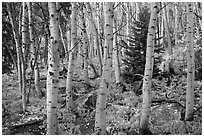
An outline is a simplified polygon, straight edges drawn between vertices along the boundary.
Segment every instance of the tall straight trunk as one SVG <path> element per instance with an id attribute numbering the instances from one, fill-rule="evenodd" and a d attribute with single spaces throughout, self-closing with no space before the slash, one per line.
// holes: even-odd
<path id="1" fill-rule="evenodd" d="M 106 114 L 107 116 L 106 107 L 106 101 L 108 89 L 110 83 L 112 68 L 112 58 L 113 40 L 113 3 L 111 2 L 107 2 L 105 8 L 106 6 L 105 13 L 105 32 L 104 30 L 105 38 L 105 49 L 106 56 L 104 55 L 105 60 L 104 61 L 103 67 L 103 71 L 100 85 L 98 94 L 97 95 L 96 109 L 95 122 L 95 128 L 96 134 L 100 134 L 101 135 L 105 134 L 106 124 Z"/>
<path id="2" fill-rule="evenodd" d="M 99 45 L 101 53 L 101 58 L 105 57 L 104 56 L 104 50 L 103 46 L 104 44 L 104 40 L 102 38 L 104 37 L 102 36 L 104 33 L 104 29 L 103 25 L 104 27 L 103 19 L 104 21 L 103 7 L 103 3 L 98 3 L 97 8 L 97 16 L 98 14 L 97 23 L 98 28 L 99 40 Z"/>
<path id="3" fill-rule="evenodd" d="M 117 37 L 117 33 L 114 34 L 114 38 L 113 41 L 114 39 L 113 52 L 113 60 L 115 72 L 116 84 L 120 83 L 120 67 L 119 60 L 118 47 L 117 43 L 118 41 Z M 117 30 L 117 22 L 115 17 L 114 22 L 114 29 L 115 31 L 114 32 L 118 31 Z"/>
<path id="4" fill-rule="evenodd" d="M 31 56 L 30 59 L 30 69 L 33 70 L 34 70 L 35 56 L 35 51 L 36 49 L 34 43 L 35 45 L 34 33 L 33 35 L 34 31 L 33 33 L 33 28 L 32 13 L 32 3 L 30 2 L 27 3 L 28 9 L 28 13 L 29 27 L 30 42 L 31 46 L 30 51 Z"/>
<path id="5" fill-rule="evenodd" d="M 27 44 L 28 46 L 27 41 L 28 43 L 27 38 L 27 9 L 26 2 L 23 2 L 23 6 L 22 19 L 22 46 L 23 58 L 25 61 L 26 56 L 25 58 L 26 53 L 25 55 Z"/>
<path id="6" fill-rule="evenodd" d="M 48 22 L 46 22 L 45 27 L 45 31 L 44 35 L 45 39 L 45 45 L 44 58 L 44 63 L 47 67 L 48 59 L 48 50 L 49 36 L 49 29 L 48 25 L 49 27 Z"/>
<path id="7" fill-rule="evenodd" d="M 169 6 L 167 4 L 167 7 L 164 7 L 164 13 L 163 11 L 164 19 L 163 17 L 165 28 L 165 34 L 167 38 L 168 46 L 167 50 L 168 52 L 169 58 L 168 62 L 170 62 L 166 65 L 168 65 L 167 70 L 169 73 L 171 67 L 172 68 L 174 67 L 172 66 L 173 64 L 171 57 L 173 53 L 172 51 L 172 47 L 171 42 L 169 28 L 169 22 L 168 21 L 169 19 L 167 15 L 168 15 L 167 12 L 166 8 Z M 164 4 L 163 6 L 165 6 Z"/>
<path id="8" fill-rule="evenodd" d="M 65 43 L 65 41 L 63 37 L 63 34 L 61 26 L 59 24 L 59 27 L 60 35 L 63 46 L 65 54 L 65 58 L 64 56 L 65 60 L 66 63 L 67 61 L 67 56 L 66 56 L 68 52 L 67 47 Z M 62 58 L 62 60 L 63 60 L 63 59 Z"/>
<path id="9" fill-rule="evenodd" d="M 186 4 L 187 8 L 187 39 L 186 37 L 187 45 L 187 70 L 187 84 L 186 101 L 186 112 L 185 119 L 188 121 L 192 121 L 194 117 L 193 115 L 194 111 L 193 112 L 194 106 L 194 80 L 195 70 L 194 53 L 194 49 L 193 40 L 194 42 L 193 35 L 193 7 L 191 2 L 187 2 Z"/>
<path id="10" fill-rule="evenodd" d="M 150 133 L 149 128 L 150 106 L 151 108 L 151 90 L 152 78 L 154 58 L 154 54 L 155 36 L 156 27 L 157 15 L 158 10 L 157 9 L 157 3 L 152 3 L 151 7 L 152 7 L 151 13 L 150 22 L 148 30 L 147 42 L 146 57 L 145 71 L 144 74 L 142 92 L 143 90 L 143 101 L 141 115 L 140 126 L 139 130 L 140 134 L 145 135 L 143 134 L 148 134 Z"/>
<path id="11" fill-rule="evenodd" d="M 67 60 L 66 58 L 67 61 L 66 64 L 68 67 L 69 56 L 71 48 L 71 28 L 69 24 L 67 31 L 67 36 L 66 34 L 67 38 L 67 49 L 68 53 L 67 51 L 66 56 Z"/>
<path id="12" fill-rule="evenodd" d="M 175 39 L 175 45 L 178 46 L 178 45 L 179 35 L 178 37 L 179 31 L 178 33 L 179 29 L 179 18 L 178 7 L 179 3 L 176 2 L 175 5 L 175 29 L 174 33 Z"/>
<path id="13" fill-rule="evenodd" d="M 26 67 L 25 65 L 26 61 L 25 63 L 26 59 L 25 59 L 26 57 L 25 56 L 26 46 L 28 46 L 27 41 L 27 27 L 26 29 L 27 25 L 26 27 L 27 19 L 27 15 L 26 17 L 27 13 L 26 2 L 23 2 L 22 23 L 22 50 L 19 51 L 22 51 L 21 58 L 21 62 L 22 78 L 22 94 L 23 110 L 25 113 L 26 109 L 26 104 L 27 106 L 26 101 Z"/>
<path id="14" fill-rule="evenodd" d="M 95 36 L 95 40 L 97 51 L 98 58 L 99 62 L 99 72 L 101 76 L 102 74 L 102 65 L 101 52 L 99 44 L 100 44 L 99 41 L 99 36 L 97 27 L 93 19 L 92 9 L 91 8 L 90 3 L 86 3 L 86 7 L 89 8 L 90 13 L 89 11 L 90 19 L 89 17 L 90 24 L 92 24 L 93 31 Z"/>
<path id="15" fill-rule="evenodd" d="M 69 54 L 69 58 L 68 69 L 67 75 L 66 90 L 66 94 L 67 94 L 66 98 L 66 102 L 67 108 L 68 110 L 72 108 L 73 107 L 72 92 L 72 82 L 74 63 L 75 56 L 74 54 L 76 49 L 75 45 L 76 47 L 77 31 L 77 17 L 76 19 L 77 11 L 76 2 L 73 2 L 72 5 L 73 5 L 72 8 L 73 6 L 71 17 L 72 21 L 71 19 L 71 45 L 70 50 L 71 50 Z"/>
<path id="16" fill-rule="evenodd" d="M 87 32 L 86 28 L 87 29 L 85 16 L 84 11 L 85 10 L 84 7 L 86 5 L 82 5 L 81 13 L 82 17 L 81 15 L 82 20 L 82 24 L 83 40 L 83 46 L 84 46 L 83 50 L 84 54 L 83 52 L 84 60 L 84 77 L 85 89 L 87 90 L 89 86 L 89 82 L 88 69 L 88 47 L 89 41 L 87 33 Z"/>
<path id="17" fill-rule="evenodd" d="M 54 2 L 50 2 L 48 3 L 50 22 L 50 30 L 51 34 L 50 39 L 50 44 L 48 47 L 48 65 L 47 84 L 47 134 L 50 135 L 54 135 L 58 134 L 58 128 L 57 109 L 57 104 L 59 84 L 59 60 L 60 62 L 59 55 L 59 19 L 58 14 L 56 8 L 56 3 Z"/>
<path id="18" fill-rule="evenodd" d="M 42 96 L 42 95 L 39 84 L 39 75 L 38 60 L 37 49 L 36 51 L 35 42 L 33 29 L 32 10 L 32 4 L 31 2 L 27 2 L 28 9 L 28 13 L 29 27 L 30 40 L 31 48 L 30 52 L 31 52 L 30 66 L 32 71 L 34 70 L 35 80 L 35 88 L 36 92 Z"/>
<path id="19" fill-rule="evenodd" d="M 12 26 L 12 29 L 14 37 L 16 47 L 17 57 L 17 63 L 18 79 L 19 89 L 20 93 L 24 92 L 22 90 L 22 77 L 21 62 L 21 51 L 20 53 L 21 47 L 19 41 L 20 37 L 18 31 L 17 20 L 16 22 L 14 17 L 13 16 L 13 12 L 15 12 L 11 9 L 13 9 L 10 4 L 11 3 L 7 3 L 7 7 L 9 16 L 10 22 Z"/>
<path id="20" fill-rule="evenodd" d="M 128 37 L 129 37 L 129 32 L 130 32 L 130 17 L 131 15 L 130 14 L 132 14 L 130 13 L 130 3 L 128 2 L 126 3 L 126 7 L 128 12 L 126 13 L 126 23 L 127 25 L 126 25 L 126 36 L 127 36 L 126 42 L 127 42 L 127 45 L 129 46 L 129 40 L 128 40 Z M 122 49 L 122 50 L 124 50 Z M 124 51 L 123 51 L 124 52 Z M 124 54 L 123 55 L 124 55 Z"/>

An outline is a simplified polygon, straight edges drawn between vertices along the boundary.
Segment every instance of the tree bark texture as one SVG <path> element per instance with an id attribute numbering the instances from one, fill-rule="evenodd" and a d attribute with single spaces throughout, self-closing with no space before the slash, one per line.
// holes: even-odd
<path id="1" fill-rule="evenodd" d="M 97 97 L 96 107 L 95 124 L 95 130 L 96 134 L 100 134 L 101 135 L 105 134 L 106 126 L 106 101 L 108 89 L 110 83 L 112 68 L 112 58 L 113 40 L 113 3 L 109 2 L 108 1 L 105 5 L 105 32 L 104 30 L 105 35 L 105 39 L 104 54 L 104 58 L 103 71 L 100 85 Z"/>
<path id="2" fill-rule="evenodd" d="M 114 66 L 115 72 L 114 70 L 115 74 L 116 83 L 120 83 L 120 71 L 119 56 L 118 51 L 118 47 L 117 43 L 118 45 L 117 33 L 114 34 L 114 37 L 113 41 L 114 39 L 113 52 L 113 60 Z M 114 29 L 115 31 L 114 32 L 118 31 L 117 30 L 117 21 L 118 20 L 114 19 Z"/>
<path id="3" fill-rule="evenodd" d="M 19 40 L 20 38 L 18 31 L 18 27 L 17 22 L 13 16 L 13 12 L 15 12 L 11 9 L 13 9 L 11 4 L 9 3 L 7 3 L 7 7 L 9 16 L 10 22 L 12 26 L 15 43 L 16 47 L 17 57 L 17 61 L 18 81 L 19 87 L 19 91 L 22 95 L 23 90 L 22 92 L 22 77 L 21 62 L 21 48 Z M 19 16 L 21 16 L 20 14 Z"/>
<path id="4" fill-rule="evenodd" d="M 89 39 L 87 33 L 87 29 L 85 16 L 84 12 L 85 14 L 84 9 L 85 11 L 84 6 L 86 5 L 82 5 L 81 13 L 82 17 L 81 15 L 82 20 L 82 24 L 83 40 L 83 46 L 84 46 L 83 50 L 84 54 L 83 52 L 84 60 L 84 77 L 85 89 L 87 90 L 89 85 L 89 81 L 88 70 L 88 49 Z"/>
<path id="5" fill-rule="evenodd" d="M 28 42 L 27 39 L 27 24 L 26 26 L 27 20 L 27 15 L 26 17 L 27 13 L 26 2 L 23 2 L 23 11 L 22 15 L 23 13 L 22 18 L 22 47 L 20 48 L 22 48 L 21 52 L 22 50 L 21 58 L 21 62 L 22 78 L 22 94 L 23 110 L 25 113 L 26 109 L 26 104 L 27 106 L 26 101 L 26 71 L 25 62 L 26 64 L 25 59 L 26 61 L 25 57 L 26 59 L 25 55 L 26 49 L 28 45 L 27 42 Z"/>
<path id="6" fill-rule="evenodd" d="M 48 47 L 48 65 L 47 84 L 47 134 L 50 135 L 54 135 L 58 134 L 58 128 L 57 109 L 58 90 L 59 88 L 59 60 L 60 62 L 59 53 L 59 19 L 56 8 L 56 3 L 54 2 L 50 2 L 48 3 L 50 22 L 50 30 L 51 34 L 50 39 L 50 44 Z"/>
<path id="7" fill-rule="evenodd" d="M 76 47 L 75 47 L 77 43 L 76 44 L 77 40 L 77 17 L 76 19 L 77 11 L 76 2 L 73 2 L 71 18 L 71 46 L 69 50 L 70 51 L 69 56 L 68 70 L 67 74 L 66 91 L 67 96 L 66 99 L 66 104 L 68 109 L 72 108 L 73 107 L 72 96 L 72 80 L 74 68 L 74 60 L 75 58 L 74 53 L 76 49 Z"/>
<path id="8" fill-rule="evenodd" d="M 34 35 L 33 27 L 32 12 L 32 4 L 31 2 L 27 2 L 28 10 L 28 14 L 29 26 L 30 42 L 31 47 L 30 50 L 31 48 L 30 52 L 31 56 L 30 61 L 30 67 L 33 72 L 34 69 L 35 81 L 35 89 L 38 94 L 41 94 L 39 83 L 39 75 L 38 60 L 37 62 L 38 58 L 37 51 L 36 49 Z"/>
<path id="9" fill-rule="evenodd" d="M 187 8 L 187 36 L 186 40 L 187 44 L 187 84 L 186 101 L 186 112 L 185 119 L 188 121 L 192 121 L 194 116 L 193 117 L 194 103 L 194 84 L 195 70 L 194 53 L 194 49 L 193 40 L 194 42 L 193 35 L 193 7 L 191 2 L 187 2 L 186 4 Z"/>
<path id="10" fill-rule="evenodd" d="M 151 13 L 150 22 L 148 30 L 147 42 L 146 59 L 145 70 L 144 74 L 142 91 L 143 93 L 143 101 L 141 113 L 140 128 L 139 130 L 140 134 L 149 134 L 149 121 L 151 102 L 151 90 L 152 78 L 153 68 L 154 54 L 155 36 L 156 27 L 157 15 L 158 10 L 157 9 L 157 3 L 152 3 L 151 7 L 152 7 Z"/>

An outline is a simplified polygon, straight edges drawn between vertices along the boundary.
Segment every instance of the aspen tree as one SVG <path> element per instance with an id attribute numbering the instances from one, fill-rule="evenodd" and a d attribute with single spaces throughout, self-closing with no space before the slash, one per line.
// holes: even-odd
<path id="1" fill-rule="evenodd" d="M 89 41 L 88 37 L 87 32 L 86 28 L 87 30 L 86 23 L 85 14 L 84 9 L 85 11 L 84 6 L 86 5 L 82 4 L 81 14 L 82 24 L 83 39 L 83 43 L 84 49 L 83 48 L 84 54 L 83 52 L 84 58 L 84 77 L 85 89 L 87 90 L 89 85 L 89 81 L 88 70 L 88 42 L 89 44 L 88 39 Z"/>
<path id="2" fill-rule="evenodd" d="M 27 11 L 26 2 L 23 2 L 23 6 L 22 19 L 22 45 L 21 49 L 22 47 L 21 62 L 22 78 L 22 94 L 23 110 L 25 113 L 26 109 L 26 105 L 27 107 L 26 100 L 26 75 L 25 68 L 26 70 L 25 65 L 25 54 L 26 46 L 28 46 L 27 41 L 27 25 L 26 27 L 27 19 Z"/>
<path id="3" fill-rule="evenodd" d="M 140 134 L 148 134 L 150 133 L 149 128 L 149 121 L 151 102 L 151 90 L 152 78 L 153 68 L 154 54 L 155 36 L 156 27 L 157 15 L 158 10 L 157 9 L 157 3 L 152 3 L 151 8 L 152 6 L 150 21 L 148 31 L 147 41 L 146 58 L 145 70 L 144 74 L 142 91 L 143 93 L 143 101 L 141 113 L 140 128 L 139 130 Z"/>
<path id="4" fill-rule="evenodd" d="M 67 93 L 66 100 L 66 104 L 68 109 L 72 108 L 73 107 L 72 96 L 72 79 L 73 75 L 74 59 L 75 59 L 74 54 L 76 47 L 75 49 L 76 44 L 77 40 L 76 42 L 77 36 L 77 17 L 76 19 L 77 11 L 76 2 L 73 2 L 72 5 L 73 10 L 72 8 L 71 19 L 71 46 L 69 50 L 71 50 L 69 54 L 69 58 L 68 69 L 67 75 L 66 90 L 66 95 Z"/>
<path id="5" fill-rule="evenodd" d="M 111 2 L 107 2 L 105 5 L 105 29 L 104 33 L 105 37 L 105 41 L 104 52 L 107 54 L 104 54 L 103 71 L 100 85 L 99 90 L 97 96 L 96 108 L 95 123 L 95 130 L 96 134 L 100 134 L 101 135 L 105 134 L 106 126 L 106 105 L 106 101 L 108 89 L 110 82 L 111 76 L 112 62 L 112 58 L 113 40 L 113 3 Z"/>
<path id="6" fill-rule="evenodd" d="M 14 11 L 12 9 L 14 8 L 12 8 L 10 3 L 7 3 L 7 7 L 9 16 L 10 22 L 12 26 L 12 29 L 15 42 L 17 55 L 17 63 L 18 79 L 19 89 L 20 93 L 24 92 L 22 90 L 22 77 L 21 62 L 21 55 L 22 53 L 20 43 L 19 41 L 20 37 L 18 31 L 18 29 L 17 22 L 13 16 Z"/>
<path id="7" fill-rule="evenodd" d="M 126 25 L 127 23 L 126 28 L 126 33 L 125 34 L 127 38 L 126 39 L 126 40 L 128 47 L 130 43 L 128 39 L 128 38 L 130 34 L 130 15 L 131 17 L 130 12 L 130 4 L 128 1 L 126 4 L 126 8 L 127 12 L 125 13 L 126 15 Z M 122 56 L 125 56 L 125 48 L 122 48 Z"/>
<path id="8" fill-rule="evenodd" d="M 176 2 L 174 5 L 175 7 L 175 29 L 174 33 L 175 39 L 175 43 L 176 47 L 178 45 L 179 35 L 178 37 L 179 32 L 178 34 L 179 28 L 179 14 L 178 9 L 179 3 Z"/>
<path id="9" fill-rule="evenodd" d="M 56 3 L 54 2 L 50 2 L 48 3 L 50 22 L 50 30 L 51 34 L 50 39 L 50 44 L 48 47 L 48 65 L 47 84 L 47 134 L 50 135 L 54 135 L 58 134 L 58 128 L 57 109 L 57 104 L 59 84 L 59 60 L 60 62 L 59 55 L 59 22 L 58 24 L 59 20 L 58 14 L 56 8 Z"/>
<path id="10" fill-rule="evenodd" d="M 101 76 L 102 74 L 102 64 L 101 53 L 99 45 L 99 36 L 97 27 L 93 19 L 93 15 L 92 10 L 90 5 L 91 4 L 87 2 L 86 5 L 87 9 L 88 9 L 90 10 L 86 10 L 86 14 L 88 14 L 89 12 L 90 18 L 89 19 L 91 25 L 92 23 L 93 33 L 94 31 L 95 40 L 97 51 L 98 58 L 99 62 L 99 71 Z"/>
<path id="11" fill-rule="evenodd" d="M 115 72 L 114 70 L 115 73 L 116 83 L 117 84 L 121 83 L 120 82 L 120 67 L 119 60 L 118 47 L 117 43 L 118 41 L 117 37 L 117 33 L 114 34 L 114 38 L 113 41 L 114 39 L 113 50 L 113 60 Z M 117 22 L 115 18 L 114 20 L 114 27 L 115 33 L 117 30 Z"/>
<path id="12" fill-rule="evenodd" d="M 31 48 L 30 47 L 31 51 L 30 49 L 31 54 L 30 65 L 32 71 L 34 68 L 35 82 L 35 89 L 37 93 L 41 93 L 42 94 L 40 90 L 39 83 L 39 71 L 37 59 L 38 59 L 37 56 L 38 56 L 37 53 L 35 45 L 35 42 L 33 29 L 32 10 L 32 4 L 31 2 L 27 2 L 28 9 L 28 13 L 29 27 L 30 40 Z"/>
<path id="13" fill-rule="evenodd" d="M 187 84 L 186 101 L 186 110 L 185 119 L 188 121 L 192 121 L 194 116 L 193 117 L 194 110 L 193 112 L 194 106 L 194 80 L 195 70 L 194 53 L 194 49 L 193 40 L 194 42 L 193 35 L 193 7 L 191 2 L 187 2 L 186 4 L 187 10 L 187 35 L 186 39 L 187 45 Z"/>
<path id="14" fill-rule="evenodd" d="M 165 29 L 165 34 L 167 38 L 168 46 L 168 50 L 167 50 L 169 57 L 167 62 L 169 63 L 165 65 L 167 65 L 168 66 L 166 71 L 169 72 L 171 67 L 172 68 L 173 68 L 172 63 L 173 63 L 171 57 L 173 53 L 172 50 L 171 39 L 170 38 L 169 25 L 170 25 L 168 21 L 169 19 L 167 15 L 168 15 L 167 12 L 169 10 L 165 9 L 169 6 L 167 5 L 168 6 L 164 7 L 163 15 L 165 15 L 163 17 Z M 165 6 L 164 4 L 163 6 Z"/>

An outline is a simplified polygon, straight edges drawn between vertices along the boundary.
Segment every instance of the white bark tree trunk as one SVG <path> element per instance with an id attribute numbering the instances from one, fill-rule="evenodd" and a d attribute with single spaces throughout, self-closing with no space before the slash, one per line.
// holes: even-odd
<path id="1" fill-rule="evenodd" d="M 73 107 L 72 94 L 72 81 L 73 73 L 74 61 L 75 57 L 74 54 L 76 47 L 77 31 L 77 17 L 76 19 L 77 11 L 76 2 L 72 2 L 73 6 L 71 18 L 72 19 L 71 22 L 71 46 L 69 50 L 71 50 L 69 54 L 69 58 L 68 69 L 67 75 L 66 90 L 67 98 L 66 96 L 66 101 L 67 109 L 69 109 Z"/>
<path id="2" fill-rule="evenodd" d="M 114 70 L 115 73 L 116 83 L 117 84 L 121 83 L 120 82 L 120 67 L 119 60 L 118 47 L 117 43 L 118 41 L 117 37 L 117 33 L 114 34 L 114 38 L 113 41 L 114 39 L 113 52 L 113 60 L 115 72 Z M 115 17 L 114 24 L 114 29 L 115 31 L 114 32 L 118 31 L 117 30 L 117 22 Z"/>
<path id="3" fill-rule="evenodd" d="M 84 54 L 83 52 L 84 58 L 84 77 L 85 89 L 87 90 L 89 86 L 89 82 L 88 69 L 88 47 L 89 41 L 87 33 L 86 21 L 84 11 L 85 10 L 84 7 L 82 7 L 82 12 L 81 10 L 82 17 L 81 15 L 82 20 L 82 24 L 83 40 L 83 46 L 84 46 L 83 50 Z M 82 5 L 84 6 L 86 5 Z"/>
<path id="4" fill-rule="evenodd" d="M 10 22 L 12 26 L 12 29 L 14 37 L 16 48 L 17 55 L 17 59 L 18 77 L 19 91 L 20 93 L 24 92 L 22 90 L 22 77 L 21 62 L 21 47 L 19 42 L 20 36 L 17 34 L 19 34 L 18 31 L 17 21 L 15 21 L 15 18 L 13 16 L 13 12 L 16 12 L 11 9 L 13 9 L 10 4 L 11 3 L 7 3 L 7 7 L 9 16 Z"/>
<path id="5" fill-rule="evenodd" d="M 96 107 L 95 124 L 95 130 L 96 134 L 100 134 L 101 135 L 105 134 L 106 126 L 106 101 L 108 89 L 110 83 L 112 68 L 112 58 L 113 40 L 113 3 L 109 2 L 107 2 L 105 8 L 106 6 L 105 13 L 105 32 L 104 30 L 105 37 L 104 58 L 103 71 L 100 85 L 99 90 L 97 97 Z"/>
<path id="6" fill-rule="evenodd" d="M 34 68 L 35 82 L 35 89 L 37 93 L 41 94 L 39 83 L 39 75 L 38 60 L 37 62 L 38 58 L 38 55 L 36 55 L 37 53 L 35 45 L 35 42 L 33 28 L 32 12 L 32 4 L 31 2 L 27 2 L 28 10 L 28 14 L 29 26 L 30 42 L 31 47 L 30 50 L 31 48 L 30 53 L 31 51 L 30 55 L 31 53 L 30 65 L 32 72 Z"/>
<path id="7" fill-rule="evenodd" d="M 50 30 L 51 34 L 50 39 L 50 44 L 48 47 L 48 65 L 47 84 L 47 134 L 50 135 L 54 135 L 58 134 L 58 127 L 57 110 L 57 106 L 58 100 L 57 102 L 58 97 L 59 81 L 59 60 L 60 62 L 59 53 L 59 19 L 56 8 L 56 3 L 54 2 L 50 2 L 48 3 L 50 22 Z"/>
<path id="8" fill-rule="evenodd" d="M 26 2 L 23 2 L 23 6 L 22 21 L 22 47 L 20 48 L 22 48 L 21 52 L 22 50 L 21 58 L 21 62 L 22 78 L 22 94 L 23 110 L 25 113 L 26 109 L 26 105 L 27 107 L 26 98 L 26 81 L 25 62 L 26 64 L 25 59 L 25 54 L 26 46 L 28 46 L 27 43 L 27 27 L 26 29 L 27 25 L 26 27 L 27 19 L 27 15 L 26 17 L 27 13 Z"/>
<path id="9" fill-rule="evenodd" d="M 91 12 L 93 12 L 91 8 L 90 3 L 86 3 L 86 6 L 89 10 L 87 14 L 89 13 L 90 17 L 89 19 L 90 23 L 91 24 L 92 24 L 93 31 L 95 36 L 95 40 L 97 51 L 98 58 L 99 62 L 99 71 L 100 73 L 98 74 L 102 75 L 102 64 L 101 53 L 99 43 L 100 45 L 99 40 L 99 36 L 97 26 L 94 21 L 93 18 L 93 13 Z"/>
<path id="10" fill-rule="evenodd" d="M 166 64 L 167 66 L 168 64 L 167 70 L 165 71 L 169 72 L 170 70 L 170 66 L 171 68 L 173 64 L 171 63 L 173 63 L 171 57 L 173 52 L 172 51 L 171 39 L 170 38 L 169 25 L 170 25 L 168 21 L 169 19 L 167 15 L 169 15 L 167 13 L 168 9 L 167 11 L 168 7 L 167 9 L 168 5 L 167 7 L 164 7 L 164 13 L 163 11 L 164 19 L 163 17 L 165 28 L 165 34 L 167 38 L 168 46 L 167 50 L 169 57 L 168 59 L 170 60 L 166 61 L 170 63 Z M 163 6 L 165 6 L 164 4 Z"/>
<path id="11" fill-rule="evenodd" d="M 194 116 L 193 117 L 194 109 L 194 80 L 195 70 L 194 53 L 194 49 L 193 40 L 194 42 L 193 35 L 193 7 L 191 2 L 187 2 L 186 4 L 187 8 L 187 39 L 186 37 L 187 45 L 187 79 L 187 84 L 186 101 L 186 112 L 185 119 L 188 121 L 192 121 Z"/>
<path id="12" fill-rule="evenodd" d="M 151 89 L 152 79 L 154 55 L 153 52 L 154 54 L 155 36 L 156 28 L 157 14 L 158 10 L 157 9 L 157 3 L 152 3 L 151 7 L 152 7 L 151 13 L 150 22 L 148 30 L 147 42 L 146 59 L 145 70 L 144 74 L 142 92 L 143 90 L 143 101 L 141 114 L 140 127 L 139 131 L 141 135 L 145 134 L 149 134 L 149 119 L 150 115 L 151 99 Z"/>

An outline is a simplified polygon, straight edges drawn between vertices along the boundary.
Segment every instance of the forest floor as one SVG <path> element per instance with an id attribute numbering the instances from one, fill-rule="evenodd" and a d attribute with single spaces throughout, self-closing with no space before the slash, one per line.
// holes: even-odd
<path id="1" fill-rule="evenodd" d="M 177 82 L 174 81 L 167 87 L 165 80 L 153 79 L 152 96 L 154 97 L 152 100 L 150 123 L 149 123 L 151 132 L 156 135 L 168 134 L 177 135 L 191 134 L 198 135 L 202 134 L 202 81 L 196 81 L 195 86 L 195 110 L 194 121 L 188 122 L 182 120 L 182 114 L 185 104 L 186 78 L 177 78 Z M 21 96 L 20 92 L 18 90 L 17 74 L 15 73 L 10 75 L 2 74 L 2 135 L 42 135 L 46 134 L 46 97 L 39 97 L 39 94 L 34 91 L 30 92 L 28 105 L 26 113 L 22 113 Z M 88 92 L 84 92 L 83 83 L 82 67 L 77 67 L 73 78 L 75 93 L 75 104 L 77 105 L 72 125 L 68 125 L 67 122 L 69 118 L 66 114 L 66 107 L 62 107 L 65 99 L 62 95 L 65 94 L 65 86 L 66 80 L 61 78 L 60 86 L 59 107 L 58 112 L 59 128 L 60 134 L 80 134 L 84 135 L 89 134 L 94 134 L 94 124 L 96 95 L 100 82 L 100 78 L 95 78 L 91 67 L 89 76 L 93 78 L 90 81 L 91 87 Z M 134 85 L 123 82 L 123 86 L 119 86 L 114 83 L 114 76 L 109 90 L 107 101 L 107 134 L 133 135 L 138 134 L 141 108 L 142 102 L 142 95 L 136 95 Z M 42 80 L 40 83 L 42 92 L 46 93 L 46 81 Z M 40 70 L 41 77 L 46 77 L 46 69 Z M 165 98 L 166 92 L 169 94 L 169 99 Z"/>

